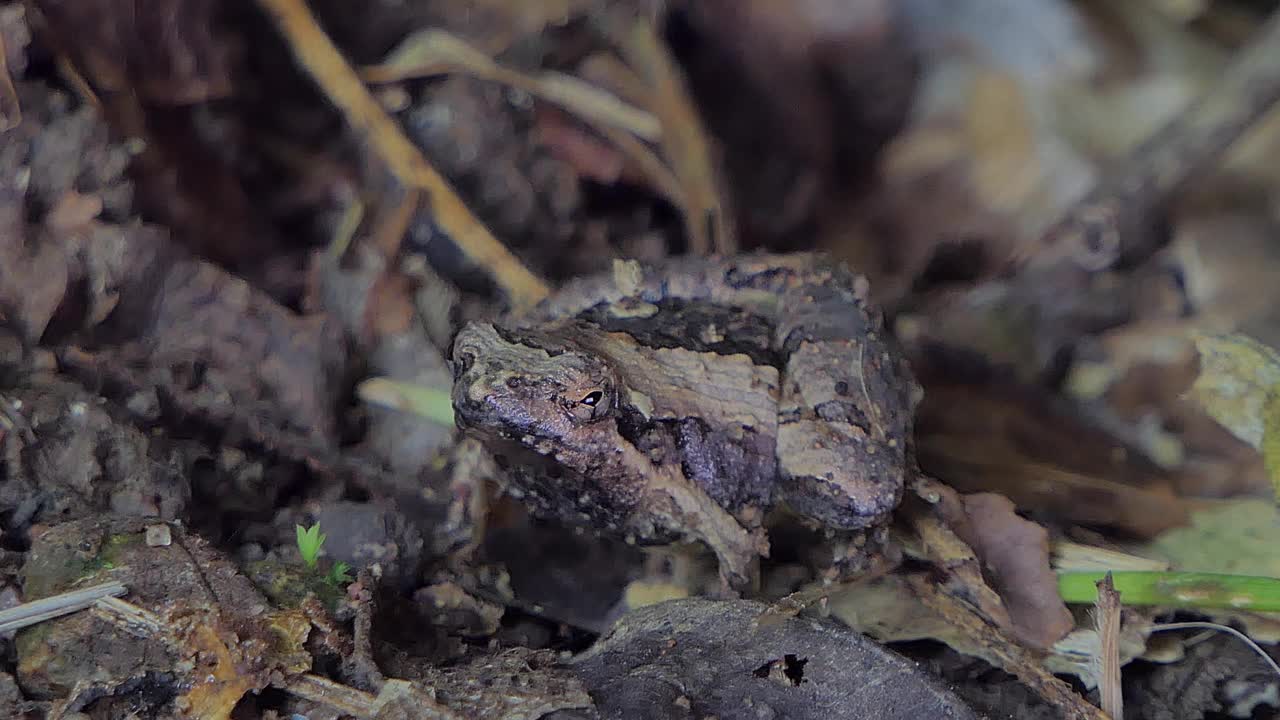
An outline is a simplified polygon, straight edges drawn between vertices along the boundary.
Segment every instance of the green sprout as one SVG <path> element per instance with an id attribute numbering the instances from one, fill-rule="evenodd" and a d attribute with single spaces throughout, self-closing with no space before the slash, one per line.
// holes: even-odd
<path id="1" fill-rule="evenodd" d="M 347 563 L 337 560 L 324 580 L 330 584 L 337 586 L 352 582 L 353 578 L 349 574 L 350 567 Z"/>
<path id="2" fill-rule="evenodd" d="M 321 526 L 317 523 L 309 528 L 305 528 L 300 525 L 295 525 L 296 535 L 296 543 L 304 563 L 308 569 L 316 569 L 318 562 L 318 556 L 327 536 L 319 531 Z"/>
<path id="3" fill-rule="evenodd" d="M 315 571 L 318 567 L 319 554 L 327 537 L 324 533 L 320 532 L 320 525 L 317 523 L 308 528 L 295 524 L 296 543 L 306 568 Z M 354 580 L 349 573 L 351 566 L 341 561 L 336 561 L 332 566 L 327 574 L 322 578 L 325 583 L 335 586 L 341 586 Z"/>

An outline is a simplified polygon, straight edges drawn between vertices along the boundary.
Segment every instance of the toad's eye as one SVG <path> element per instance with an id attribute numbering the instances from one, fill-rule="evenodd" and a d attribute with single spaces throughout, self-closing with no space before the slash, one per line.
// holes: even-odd
<path id="1" fill-rule="evenodd" d="M 600 419 L 610 412 L 611 404 L 609 390 L 606 386 L 588 392 L 569 404 L 569 412 L 580 422 L 589 422 Z"/>

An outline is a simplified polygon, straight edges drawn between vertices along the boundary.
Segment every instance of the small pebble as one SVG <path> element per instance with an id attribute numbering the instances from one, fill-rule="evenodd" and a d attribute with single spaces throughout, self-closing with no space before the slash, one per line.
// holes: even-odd
<path id="1" fill-rule="evenodd" d="M 172 541 L 170 528 L 167 524 L 160 523 L 147 526 L 145 532 L 145 541 L 147 546 L 152 547 L 166 547 L 170 545 Z"/>

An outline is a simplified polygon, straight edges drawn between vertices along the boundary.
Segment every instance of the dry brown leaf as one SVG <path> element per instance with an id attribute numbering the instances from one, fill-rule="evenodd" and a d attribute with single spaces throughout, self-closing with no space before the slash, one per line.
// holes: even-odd
<path id="1" fill-rule="evenodd" d="M 1013 503 L 1003 496 L 990 493 L 945 497 L 938 506 L 957 535 L 974 550 L 992 587 L 1001 597 L 1012 621 L 1012 629 L 1019 639 L 1035 647 L 1048 649 L 1074 627 L 1072 615 L 1059 595 L 1056 575 L 1050 567 L 1048 534 L 1044 527 L 1017 516 Z"/>
<path id="2" fill-rule="evenodd" d="M 901 642 L 927 639 L 944 643 L 953 650 L 983 660 L 1016 676 L 1048 701 L 1063 709 L 1064 716 L 1104 719 L 1088 710 L 1088 704 L 1042 666 L 1039 655 L 1019 645 L 1012 636 L 978 612 L 971 604 L 940 588 L 933 573 L 918 572 L 892 575 L 844 587 L 831 595 L 829 609 L 832 615 L 846 624 L 883 642 Z"/>
<path id="3" fill-rule="evenodd" d="M 1191 355 L 1190 336 L 1191 331 L 1218 333 L 1244 331 L 1265 342 L 1280 344 L 1280 261 L 1280 247 L 1274 240 L 1278 228 L 1263 216 L 1232 212 L 1208 211 L 1179 218 L 1171 244 L 1134 272 L 1135 289 L 1134 321 L 1104 333 L 1100 341 L 1105 351 L 1106 380 L 1117 378 L 1144 362 L 1163 364 L 1177 361 Z"/>
<path id="4" fill-rule="evenodd" d="M 32 248 L 24 240 L 25 231 L 20 222 L 14 222 L 0 232 L 0 315 L 29 341 L 35 341 L 43 335 L 65 295 L 69 277 L 66 258 L 61 249 L 49 243 L 41 243 Z M 17 213 L 22 209 L 16 204 L 6 208 L 0 208 L 0 214 Z"/>

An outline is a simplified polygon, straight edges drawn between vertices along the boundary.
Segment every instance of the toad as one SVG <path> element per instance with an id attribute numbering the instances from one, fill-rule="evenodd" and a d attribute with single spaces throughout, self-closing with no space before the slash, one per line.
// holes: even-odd
<path id="1" fill-rule="evenodd" d="M 498 323 L 470 323 L 457 334 L 451 350 L 455 376 L 452 397 L 458 426 L 482 439 L 504 474 L 509 492 L 527 502 L 536 515 L 584 525 L 644 544 L 699 540 L 716 552 L 722 579 L 736 589 L 749 582 L 755 560 L 769 553 L 764 517 L 778 503 L 821 527 L 837 531 L 860 531 L 883 525 L 901 498 L 910 460 L 911 419 L 920 392 L 905 362 L 884 334 L 882 316 L 867 303 L 867 281 L 818 254 L 754 255 L 725 259 L 674 258 L 657 267 L 619 261 L 613 273 L 576 279 L 531 311 Z"/>

